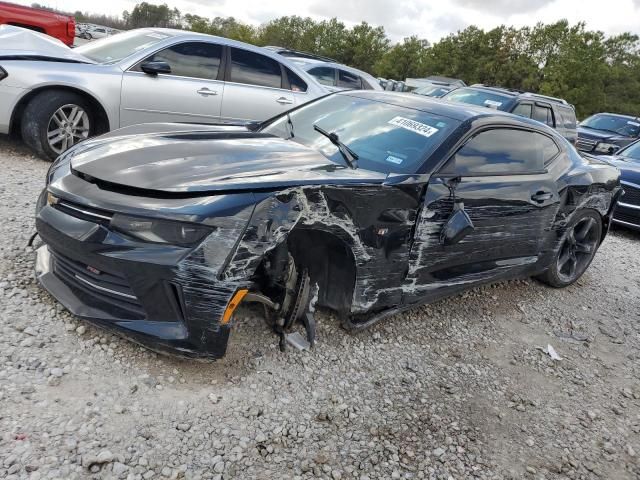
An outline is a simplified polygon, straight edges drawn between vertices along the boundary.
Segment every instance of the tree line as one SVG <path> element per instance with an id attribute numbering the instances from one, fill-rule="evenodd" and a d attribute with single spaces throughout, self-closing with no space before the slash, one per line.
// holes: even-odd
<path id="1" fill-rule="evenodd" d="M 601 111 L 640 115 L 640 41 L 637 35 L 629 33 L 606 37 L 603 32 L 587 29 L 585 22 L 571 25 L 565 19 L 554 23 L 518 28 L 502 26 L 489 30 L 471 26 L 432 43 L 412 35 L 397 43 L 392 43 L 382 26 L 374 26 L 364 22 L 349 27 L 336 18 L 319 21 L 298 16 L 284 16 L 255 27 L 231 17 L 216 17 L 212 19 L 190 14 L 183 14 L 176 8 L 143 2 L 116 18 L 75 12 L 76 21 L 99 23 L 115 28 L 128 29 L 154 26 L 186 29 L 234 39 L 261 46 L 275 45 L 323 55 L 381 77 L 403 80 L 408 77 L 422 77 L 430 75 L 443 75 L 462 79 L 469 84 L 480 83 L 536 92 L 563 98 L 575 105 L 579 118 Z"/>

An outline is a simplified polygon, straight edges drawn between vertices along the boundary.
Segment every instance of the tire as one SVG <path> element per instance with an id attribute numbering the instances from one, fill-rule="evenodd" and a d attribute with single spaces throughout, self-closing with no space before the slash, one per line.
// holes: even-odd
<path id="1" fill-rule="evenodd" d="M 96 133 L 96 116 L 89 101 L 78 93 L 60 90 L 46 90 L 36 95 L 27 105 L 23 113 L 21 121 L 21 132 L 23 140 L 37 155 L 46 160 L 53 161 L 66 149 Z M 67 118 L 75 111 L 78 118 L 78 127 L 73 127 L 73 119 Z M 52 142 L 58 139 L 60 135 L 64 135 L 67 139 L 62 139 L 57 143 Z M 49 131 L 52 135 L 50 143 L 49 139 Z M 80 109 L 85 115 L 79 115 Z M 56 134 L 56 127 L 61 133 Z M 64 116 L 60 115 L 61 108 Z M 77 110 L 72 109 L 77 106 Z"/>
<path id="2" fill-rule="evenodd" d="M 603 229 L 602 220 L 600 214 L 592 210 L 583 210 L 576 212 L 559 241 L 557 250 L 549 267 L 541 274 L 534 278 L 554 288 L 564 288 L 576 282 L 584 273 L 591 263 L 599 247 Z"/>

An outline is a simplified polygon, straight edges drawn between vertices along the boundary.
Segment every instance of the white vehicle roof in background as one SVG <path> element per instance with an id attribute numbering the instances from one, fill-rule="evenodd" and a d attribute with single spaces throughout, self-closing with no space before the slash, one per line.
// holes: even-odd
<path id="1" fill-rule="evenodd" d="M 58 59 L 67 61 L 87 63 L 95 63 L 76 52 L 57 39 L 48 35 L 19 27 L 8 25 L 0 25 L 0 58 L 15 57 L 29 57 L 47 59 Z"/>

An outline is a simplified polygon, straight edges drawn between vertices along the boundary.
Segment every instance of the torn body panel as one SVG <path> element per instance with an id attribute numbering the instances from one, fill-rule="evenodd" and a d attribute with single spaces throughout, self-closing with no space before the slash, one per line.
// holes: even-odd
<path id="1" fill-rule="evenodd" d="M 409 250 L 411 232 L 414 227 L 422 186 L 413 186 L 399 188 L 389 188 L 385 195 L 379 195 L 380 186 L 360 187 L 303 187 L 285 190 L 268 196 L 257 203 L 253 216 L 224 274 L 227 280 L 251 277 L 267 253 L 286 240 L 287 236 L 296 229 L 314 231 L 330 234 L 348 248 L 355 265 L 356 275 L 351 289 L 353 293 L 350 305 L 344 305 L 345 313 L 356 313 L 397 305 L 402 299 L 402 282 L 405 274 Z M 318 258 L 316 262 L 324 262 L 328 259 Z"/>

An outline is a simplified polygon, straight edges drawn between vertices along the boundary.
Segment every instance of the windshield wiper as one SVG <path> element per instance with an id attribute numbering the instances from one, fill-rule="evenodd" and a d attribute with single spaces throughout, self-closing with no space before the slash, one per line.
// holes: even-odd
<path id="1" fill-rule="evenodd" d="M 326 131 L 317 125 L 313 124 L 314 130 L 318 132 L 330 140 L 330 142 L 336 146 L 343 157 L 348 166 L 353 169 L 357 168 L 358 155 L 345 144 L 340 141 L 339 137 L 336 133 L 332 132 L 331 133 Z"/>

